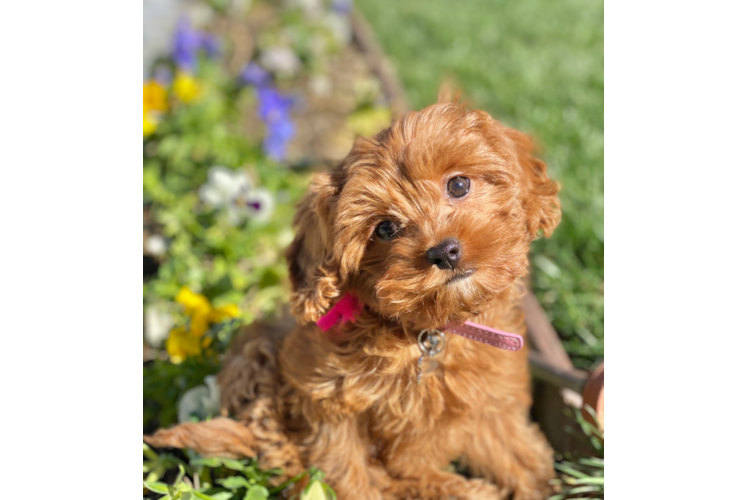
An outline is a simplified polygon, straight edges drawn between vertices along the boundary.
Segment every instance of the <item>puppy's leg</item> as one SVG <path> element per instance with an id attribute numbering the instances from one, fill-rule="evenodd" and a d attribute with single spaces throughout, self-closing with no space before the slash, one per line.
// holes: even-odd
<path id="1" fill-rule="evenodd" d="M 521 404 L 514 407 L 487 407 L 476 423 L 471 434 L 466 437 L 468 444 L 465 450 L 465 456 L 468 466 L 475 472 L 497 483 L 505 495 L 514 491 L 513 500 L 539 500 L 545 498 L 551 492 L 547 481 L 554 477 L 552 450 L 536 425 L 529 422 L 526 409 Z"/>
<path id="2" fill-rule="evenodd" d="M 340 500 L 381 500 L 382 496 L 381 492 L 390 482 L 390 478 L 382 467 L 371 462 L 371 446 L 360 437 L 366 434 L 359 429 L 360 425 L 354 417 L 340 422 L 318 424 L 314 433 L 305 440 L 304 447 L 308 454 L 307 462 L 316 466 L 325 473 L 325 481 L 332 486 Z"/>
<path id="3" fill-rule="evenodd" d="M 370 445 L 362 440 L 359 425 L 354 416 L 341 422 L 317 424 L 314 432 L 304 442 L 303 447 L 308 454 L 307 463 L 313 464 L 325 473 L 325 481 L 332 486 L 340 500 L 378 500 L 382 499 L 381 490 L 389 483 L 390 479 L 381 467 L 370 463 Z"/>
<path id="4" fill-rule="evenodd" d="M 217 456 L 229 458 L 252 457 L 256 456 L 255 440 L 251 432 L 242 423 L 226 418 L 216 418 L 210 421 L 197 423 L 184 423 L 168 429 L 160 429 L 152 436 L 144 436 L 142 440 L 155 447 L 190 448 L 205 456 Z"/>
<path id="5" fill-rule="evenodd" d="M 500 491 L 493 485 L 481 479 L 467 479 L 459 475 L 436 469 L 418 471 L 419 477 L 410 479 L 393 479 L 384 493 L 384 500 L 498 500 Z"/>
<path id="6" fill-rule="evenodd" d="M 449 463 L 450 457 L 458 455 L 450 444 L 453 442 L 451 433 L 440 438 L 431 433 L 420 435 L 412 433 L 409 440 L 400 439 L 396 447 L 385 450 L 382 455 L 386 458 L 385 466 L 388 473 L 394 478 L 385 492 L 385 500 L 496 500 L 500 497 L 497 487 L 481 479 L 467 479 L 461 475 L 444 470 Z"/>

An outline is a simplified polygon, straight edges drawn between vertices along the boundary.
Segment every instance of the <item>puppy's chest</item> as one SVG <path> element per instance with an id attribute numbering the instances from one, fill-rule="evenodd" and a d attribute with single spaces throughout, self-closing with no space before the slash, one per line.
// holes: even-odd
<path id="1" fill-rule="evenodd" d="M 460 346 L 453 346 L 452 351 L 448 351 L 432 360 L 425 357 L 420 366 L 422 372 L 420 384 L 417 382 L 418 364 L 418 353 L 413 354 L 411 367 L 396 375 L 385 376 L 381 380 L 386 389 L 385 396 L 374 401 L 370 412 L 378 420 L 422 425 L 426 422 L 464 417 L 484 405 L 491 392 L 489 389 L 492 372 L 484 368 L 491 365 L 491 361 L 482 349 L 468 349 L 468 353 Z"/>

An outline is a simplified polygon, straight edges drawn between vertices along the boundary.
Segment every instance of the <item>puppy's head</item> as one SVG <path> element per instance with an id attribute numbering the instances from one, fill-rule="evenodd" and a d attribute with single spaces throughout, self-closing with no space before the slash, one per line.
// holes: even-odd
<path id="1" fill-rule="evenodd" d="M 484 112 L 467 110 L 453 103 L 441 103 L 409 115 L 372 139 L 359 138 L 342 164 L 329 173 L 317 174 L 295 217 L 296 237 L 287 253 L 294 294 L 294 313 L 303 321 L 317 321 L 343 292 L 352 291 L 373 311 L 390 320 L 413 323 L 417 328 L 436 327 L 450 321 L 467 319 L 478 313 L 487 302 L 525 273 L 530 242 L 541 234 L 549 236 L 560 219 L 556 184 L 547 177 L 545 164 L 532 156 L 532 144 L 528 136 L 501 125 Z"/>

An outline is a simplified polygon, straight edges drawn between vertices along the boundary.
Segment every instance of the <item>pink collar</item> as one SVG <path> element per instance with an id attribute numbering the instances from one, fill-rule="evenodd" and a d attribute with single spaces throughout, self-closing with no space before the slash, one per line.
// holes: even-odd
<path id="1" fill-rule="evenodd" d="M 512 351 L 518 351 L 523 345 L 523 338 L 519 335 L 498 330 L 468 321 L 462 323 L 456 322 L 448 323 L 443 330 L 496 347 Z M 363 305 L 354 294 L 348 292 L 323 316 L 316 323 L 324 332 L 336 325 L 342 325 L 349 321 L 354 323 L 363 309 Z"/>

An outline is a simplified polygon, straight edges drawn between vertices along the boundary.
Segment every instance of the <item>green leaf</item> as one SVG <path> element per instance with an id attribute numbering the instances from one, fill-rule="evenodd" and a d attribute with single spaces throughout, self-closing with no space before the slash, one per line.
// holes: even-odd
<path id="1" fill-rule="evenodd" d="M 147 489 L 156 493 L 167 494 L 169 493 L 168 487 L 165 483 L 159 482 L 150 482 L 144 481 L 143 484 Z"/>
<path id="2" fill-rule="evenodd" d="M 310 482 L 318 481 L 322 480 L 324 476 L 324 472 L 323 472 L 319 469 L 315 467 L 310 467 L 309 471 L 310 477 Z"/>
<path id="3" fill-rule="evenodd" d="M 218 467 L 221 465 L 221 461 L 217 458 L 213 457 L 208 458 L 204 458 L 197 458 L 190 460 L 190 465 L 203 465 L 209 467 Z"/>
<path id="4" fill-rule="evenodd" d="M 268 489 L 263 486 L 255 485 L 248 489 L 244 497 L 244 500 L 264 500 L 269 497 L 269 493 Z"/>
<path id="5" fill-rule="evenodd" d="M 284 490 L 289 484 L 296 483 L 299 481 L 309 473 L 309 471 L 305 471 L 293 477 L 288 479 L 279 485 L 273 488 L 269 491 L 274 495 Z"/>
<path id="6" fill-rule="evenodd" d="M 157 460 L 158 458 L 158 454 L 150 448 L 150 446 L 145 443 L 143 443 L 143 454 L 150 460 Z"/>
<path id="7" fill-rule="evenodd" d="M 283 473 L 285 469 L 281 468 L 271 468 L 273 469 L 268 469 L 264 471 L 266 474 L 273 475 L 279 475 Z"/>
<path id="8" fill-rule="evenodd" d="M 250 488 L 251 486 L 247 479 L 241 476 L 232 476 L 222 480 L 218 480 L 224 487 L 232 490 L 237 489 L 243 487 Z"/>
<path id="9" fill-rule="evenodd" d="M 212 494 L 210 498 L 213 500 L 228 500 L 233 497 L 234 493 L 232 492 L 220 492 Z"/>
<path id="10" fill-rule="evenodd" d="M 193 497 L 203 500 L 214 500 L 217 498 L 214 496 L 210 496 L 206 494 L 196 491 L 191 491 Z M 227 499 L 234 495 L 231 493 L 225 492 L 223 493 L 228 493 L 228 497 L 226 497 Z"/>
<path id="11" fill-rule="evenodd" d="M 185 475 L 185 470 L 184 466 L 180 463 L 179 465 L 178 463 L 179 471 L 179 472 L 173 484 L 176 486 L 180 483 Z"/>
<path id="12" fill-rule="evenodd" d="M 333 489 L 328 484 L 324 483 L 322 483 L 324 490 L 328 497 L 332 500 L 337 500 L 337 495 Z"/>
<path id="13" fill-rule="evenodd" d="M 604 460 L 598 458 L 592 457 L 593 458 L 585 459 L 587 458 L 582 458 L 578 459 L 578 462 L 583 465 L 587 465 L 593 467 L 604 468 Z"/>
<path id="14" fill-rule="evenodd" d="M 586 478 L 587 476 L 586 474 L 573 468 L 567 463 L 557 463 L 555 465 L 556 469 L 560 471 L 575 477 L 578 478 Z"/>
<path id="15" fill-rule="evenodd" d="M 230 459 L 222 458 L 220 460 L 224 466 L 230 469 L 238 471 L 243 471 L 246 465 L 246 461 L 242 461 Z"/>
<path id="16" fill-rule="evenodd" d="M 567 494 L 575 494 L 602 491 L 602 490 L 603 489 L 598 486 L 579 486 L 581 487 L 576 487 L 569 490 Z"/>
<path id="17" fill-rule="evenodd" d="M 321 481 L 314 481 L 303 491 L 300 497 L 300 500 L 327 500 Z"/>

